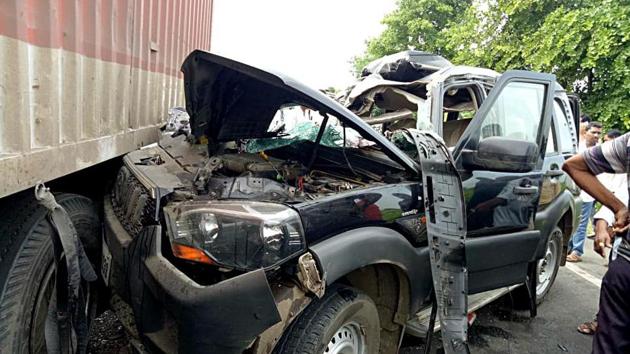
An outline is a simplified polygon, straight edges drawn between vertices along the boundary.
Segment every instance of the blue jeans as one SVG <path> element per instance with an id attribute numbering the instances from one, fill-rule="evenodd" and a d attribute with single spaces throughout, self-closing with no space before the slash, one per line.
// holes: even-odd
<path id="1" fill-rule="evenodd" d="M 572 236 L 568 246 L 569 252 L 574 252 L 581 256 L 584 252 L 584 244 L 586 236 L 587 226 L 591 216 L 593 210 L 594 202 L 592 201 L 590 202 L 583 202 L 581 212 L 579 225 L 576 231 Z"/>

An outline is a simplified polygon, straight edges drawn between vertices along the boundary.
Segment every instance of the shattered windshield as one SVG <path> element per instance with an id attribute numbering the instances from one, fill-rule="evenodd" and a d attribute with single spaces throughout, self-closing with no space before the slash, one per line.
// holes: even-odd
<path id="1" fill-rule="evenodd" d="M 365 139 L 357 132 L 353 129 L 348 127 L 344 127 L 340 121 L 335 117 L 328 115 L 327 119 L 320 112 L 301 105 L 292 104 L 281 107 L 276 113 L 268 128 L 268 132 L 271 137 L 267 138 L 251 139 L 247 141 L 245 148 L 246 152 L 257 152 L 274 149 L 300 142 L 317 142 L 322 125 L 326 124 L 325 128 L 319 140 L 319 144 L 330 147 L 336 147 L 359 148 L 376 145 L 372 141 Z"/>

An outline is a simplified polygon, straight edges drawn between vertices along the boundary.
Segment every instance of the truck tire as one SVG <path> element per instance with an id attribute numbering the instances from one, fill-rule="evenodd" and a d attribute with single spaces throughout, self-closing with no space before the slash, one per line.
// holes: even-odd
<path id="1" fill-rule="evenodd" d="M 45 352 L 44 324 L 48 309 L 48 303 L 54 287 L 53 247 L 51 239 L 52 227 L 47 219 L 47 210 L 39 205 L 32 194 L 25 192 L 4 202 L 0 211 L 0 348 L 3 353 L 36 353 Z M 89 253 L 95 253 L 93 247 L 98 244 L 100 229 L 99 217 L 94 203 L 86 197 L 70 194 L 60 194 L 55 196 L 58 203 L 65 208 L 73 222 L 79 236 L 84 242 Z"/>
<path id="2" fill-rule="evenodd" d="M 289 328 L 274 351 L 279 354 L 291 353 L 302 354 L 337 354 L 341 353 L 372 354 L 379 354 L 380 338 L 380 322 L 377 308 L 374 302 L 369 296 L 354 288 L 343 286 L 335 286 L 328 289 L 324 297 L 313 301 Z"/>

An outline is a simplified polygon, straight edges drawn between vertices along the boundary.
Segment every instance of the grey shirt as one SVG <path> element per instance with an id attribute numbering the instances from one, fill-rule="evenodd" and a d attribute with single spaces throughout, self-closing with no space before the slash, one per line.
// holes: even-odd
<path id="1" fill-rule="evenodd" d="M 630 133 L 627 133 L 613 140 L 591 148 L 583 152 L 582 155 L 588 167 L 593 174 L 597 175 L 603 173 L 609 173 L 628 174 L 630 171 Z M 628 234 L 625 234 L 619 246 L 618 253 L 630 262 L 630 242 Z"/>

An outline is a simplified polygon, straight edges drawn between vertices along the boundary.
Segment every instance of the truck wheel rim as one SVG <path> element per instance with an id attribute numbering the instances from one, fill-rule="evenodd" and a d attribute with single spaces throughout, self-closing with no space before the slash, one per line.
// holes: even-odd
<path id="1" fill-rule="evenodd" d="M 538 263 L 537 268 L 537 278 L 536 295 L 540 296 L 545 293 L 551 284 L 552 278 L 555 271 L 555 268 L 558 263 L 557 254 L 558 246 L 555 235 L 556 231 L 549 238 L 545 255 Z"/>
<path id="2" fill-rule="evenodd" d="M 366 339 L 359 325 L 355 322 L 349 322 L 340 327 L 330 340 L 324 351 L 327 354 L 362 354 L 366 353 Z"/>

